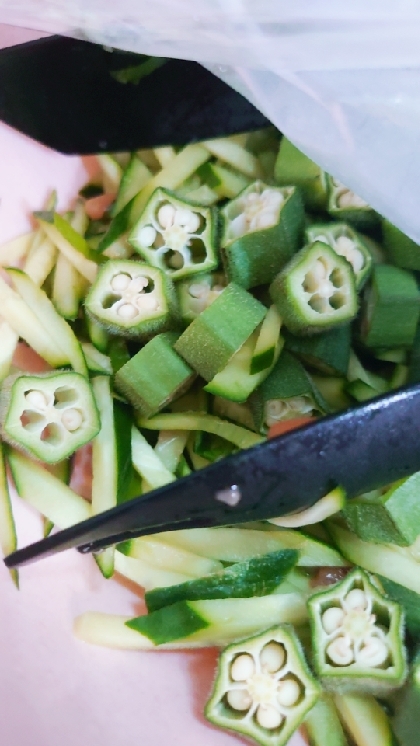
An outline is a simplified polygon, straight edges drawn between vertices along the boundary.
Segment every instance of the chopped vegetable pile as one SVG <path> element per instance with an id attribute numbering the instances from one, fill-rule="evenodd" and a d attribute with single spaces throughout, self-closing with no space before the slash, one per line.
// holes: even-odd
<path id="1" fill-rule="evenodd" d="M 16 549 L 16 534 L 6 468 L 19 495 L 42 514 L 46 533 L 71 525 L 206 466 L 231 453 L 409 383 L 420 382 L 420 247 L 380 216 L 366 202 L 303 155 L 273 128 L 189 146 L 98 156 L 98 175 L 82 189 L 71 212 L 58 214 L 55 194 L 34 217 L 34 231 L 0 248 L 0 544 L 5 555 Z M 417 740 L 420 702 L 420 474 L 349 501 L 339 486 L 307 511 L 248 525 L 171 531 L 132 539 L 95 556 L 103 576 L 123 575 L 144 589 L 147 614 L 133 618 L 92 612 L 77 617 L 74 628 L 77 638 L 98 645 L 139 650 L 216 646 L 222 649 L 213 689 L 203 714 L 213 725 L 239 733 L 264 746 L 284 746 L 299 727 L 311 746 L 414 746 Z M 82 457 L 92 477 L 80 490 L 75 479 L 75 465 Z M 22 348 L 32 351 L 33 370 L 22 365 Z"/>

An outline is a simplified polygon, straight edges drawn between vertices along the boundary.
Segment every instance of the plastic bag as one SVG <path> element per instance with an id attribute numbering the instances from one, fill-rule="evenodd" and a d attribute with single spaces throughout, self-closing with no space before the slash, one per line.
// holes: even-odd
<path id="1" fill-rule="evenodd" d="M 420 202 L 420 4 L 415 0 L 351 0 L 216 0 L 121 0 L 117 3 L 101 0 L 0 0 L 0 21 L 91 40 L 109 46 L 153 55 L 194 59 L 201 62 L 248 98 L 305 153 L 362 197 L 420 244 L 420 221 L 417 217 Z"/>

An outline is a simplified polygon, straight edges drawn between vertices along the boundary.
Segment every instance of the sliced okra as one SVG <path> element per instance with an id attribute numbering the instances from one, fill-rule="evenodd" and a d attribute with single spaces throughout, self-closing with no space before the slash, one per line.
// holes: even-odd
<path id="1" fill-rule="evenodd" d="M 356 569 L 331 589 L 322 591 L 312 596 L 308 602 L 311 626 L 315 670 L 326 688 L 338 691 L 365 691 L 375 695 L 403 685 L 407 671 L 404 641 L 404 616 L 400 606 L 383 595 L 373 583 L 366 572 Z"/>
<path id="2" fill-rule="evenodd" d="M 217 227 L 214 209 L 179 199 L 174 193 L 159 187 L 153 193 L 142 214 L 129 237 L 129 241 L 136 251 L 150 264 L 163 270 L 174 279 L 178 279 L 216 268 L 218 263 L 216 244 Z"/>
<path id="3" fill-rule="evenodd" d="M 267 309 L 244 289 L 231 282 L 218 296 L 187 328 L 175 343 L 175 349 L 200 376 L 209 382 L 225 367 L 233 356 L 242 346 L 261 322 L 267 313 Z"/>
<path id="4" fill-rule="evenodd" d="M 269 428 L 278 422 L 304 415 L 324 413 L 328 411 L 328 406 L 319 393 L 302 364 L 288 352 L 284 349 L 269 376 L 263 381 L 251 397 L 250 404 L 256 429 L 264 433 Z"/>
<path id="5" fill-rule="evenodd" d="M 221 653 L 215 682 L 211 696 L 205 707 L 205 717 L 216 726 L 245 735 L 263 746 L 284 746 L 302 722 L 319 697 L 321 689 L 307 666 L 301 646 L 292 628 L 285 625 L 272 628 L 256 636 L 230 645 Z"/>
<path id="6" fill-rule="evenodd" d="M 319 333 L 343 324 L 354 318 L 357 312 L 357 297 L 354 274 L 348 262 L 333 251 L 327 244 L 317 241 L 300 250 L 284 268 L 271 284 L 270 293 L 272 300 L 276 305 L 285 325 L 292 333 L 306 335 Z"/>
<path id="7" fill-rule="evenodd" d="M 411 347 L 414 341 L 420 314 L 420 294 L 415 277 L 410 271 L 388 265 L 376 265 L 373 270 L 371 281 L 365 293 L 360 334 L 362 342 L 368 347 L 374 348 Z"/>
<path id="8" fill-rule="evenodd" d="M 125 396 L 144 417 L 151 417 L 184 392 L 193 381 L 195 374 L 173 348 L 174 343 L 178 337 L 176 333 L 168 332 L 156 336 L 151 340 L 115 373 L 115 385 L 118 391 Z"/>
<path id="9" fill-rule="evenodd" d="M 286 348 L 300 359 L 305 364 L 327 376 L 346 375 L 349 363 L 351 346 L 351 328 L 350 323 L 310 337 L 296 336 L 288 332 L 284 333 Z"/>
<path id="10" fill-rule="evenodd" d="M 369 275 L 372 265 L 372 256 L 367 246 L 359 235 L 350 226 L 345 223 L 331 223 L 314 224 L 308 227 L 306 231 L 306 237 L 309 244 L 315 241 L 321 241 L 328 244 L 335 252 L 347 260 L 351 265 L 355 274 L 356 280 L 356 286 L 358 290 L 362 287 Z"/>
<path id="11" fill-rule="evenodd" d="M 286 186 L 294 184 L 301 188 L 306 208 L 317 211 L 326 209 L 328 197 L 328 185 L 327 174 L 316 164 L 291 143 L 287 138 L 283 137 L 281 141 L 279 150 L 275 166 L 275 178 L 277 185 Z"/>
<path id="12" fill-rule="evenodd" d="M 420 246 L 387 220 L 385 218 L 382 222 L 382 232 L 383 244 L 386 254 L 394 265 L 405 269 L 420 270 Z"/>
<path id="13" fill-rule="evenodd" d="M 90 441 L 98 434 L 100 427 L 99 416 L 90 385 L 84 376 L 73 372 L 55 372 L 38 375 L 26 375 L 10 376 L 3 384 L 0 397 L 2 435 L 5 441 L 28 454 L 48 464 L 54 464 L 66 458 L 83 445 Z"/>
<path id="14" fill-rule="evenodd" d="M 186 324 L 190 323 L 217 298 L 226 286 L 226 277 L 222 274 L 217 272 L 215 273 L 206 273 L 201 275 L 197 275 L 178 282 L 176 288 L 178 299 L 181 318 Z"/>
<path id="15" fill-rule="evenodd" d="M 138 261 L 124 260 L 110 260 L 101 269 L 86 298 L 85 305 L 87 314 L 111 333 L 121 335 L 145 338 L 173 327 L 177 317 L 177 303 L 174 287 L 169 277 L 161 270 Z"/>
<path id="16" fill-rule="evenodd" d="M 379 224 L 380 218 L 378 214 L 373 210 L 365 200 L 335 178 L 328 176 L 328 184 L 329 192 L 328 205 L 327 209 L 331 217 L 342 222 L 348 222 L 357 229 L 368 229 Z"/>
<path id="17" fill-rule="evenodd" d="M 221 244 L 223 262 L 228 280 L 247 288 L 270 283 L 298 249 L 301 243 L 305 221 L 303 204 L 299 191 L 294 187 L 280 188 L 266 185 L 260 180 L 249 186 L 235 199 L 228 203 L 222 211 L 224 230 Z"/>

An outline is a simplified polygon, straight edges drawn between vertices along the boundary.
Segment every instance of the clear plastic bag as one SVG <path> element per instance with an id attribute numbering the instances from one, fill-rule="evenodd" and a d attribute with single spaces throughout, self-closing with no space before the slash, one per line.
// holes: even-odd
<path id="1" fill-rule="evenodd" d="M 420 202 L 420 6 L 417 0 L 346 0 L 192 0 L 87 0 L 0 0 L 0 21 L 91 40 L 108 46 L 154 55 L 198 60 L 251 100 L 302 150 L 420 243 L 420 220 L 417 212 Z"/>

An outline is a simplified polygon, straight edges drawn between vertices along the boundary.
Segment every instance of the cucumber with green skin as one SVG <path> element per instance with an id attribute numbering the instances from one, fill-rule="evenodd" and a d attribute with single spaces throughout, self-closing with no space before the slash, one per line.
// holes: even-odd
<path id="1" fill-rule="evenodd" d="M 280 550 L 280 551 L 253 558 L 242 563 L 235 564 L 221 572 L 216 573 L 200 579 L 190 581 L 178 586 L 160 589 L 147 593 L 145 598 L 148 611 L 152 612 L 180 601 L 193 600 L 232 598 L 244 598 L 268 595 L 278 586 L 279 586 L 298 560 L 298 552 L 294 550 Z"/>
<path id="2" fill-rule="evenodd" d="M 122 175 L 116 200 L 111 210 L 111 215 L 114 217 L 119 214 L 124 207 L 136 196 L 152 177 L 152 173 L 136 154 L 133 154 Z"/>
<path id="3" fill-rule="evenodd" d="M 397 746 L 392 731 L 390 722 L 385 712 L 379 703 L 375 700 L 373 696 L 353 694 L 338 695 L 334 695 L 334 703 L 337 708 L 342 723 L 346 732 L 350 737 L 355 746 Z"/>
<path id="4" fill-rule="evenodd" d="M 207 640 L 213 644 L 220 644 L 261 631 L 272 625 L 282 623 L 301 624 L 307 620 L 307 610 L 305 601 L 299 593 L 291 593 L 247 598 L 232 598 L 192 601 L 181 601 L 170 606 L 166 606 L 150 614 L 129 620 L 127 626 L 145 636 L 157 645 L 176 640 L 188 639 L 192 641 Z"/>
<path id="5" fill-rule="evenodd" d="M 303 729 L 305 735 L 308 741 L 308 746 L 348 746 L 348 742 L 342 726 L 336 709 L 330 697 L 324 694 L 317 702 L 305 719 Z"/>

